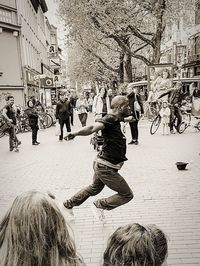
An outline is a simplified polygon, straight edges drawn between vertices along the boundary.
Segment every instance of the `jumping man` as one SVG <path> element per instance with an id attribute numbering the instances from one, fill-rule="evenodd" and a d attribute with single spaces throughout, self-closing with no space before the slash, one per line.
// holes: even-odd
<path id="1" fill-rule="evenodd" d="M 104 139 L 104 143 L 102 148 L 94 162 L 94 175 L 92 184 L 76 193 L 71 199 L 67 200 L 63 203 L 66 208 L 72 211 L 72 207 L 80 205 L 91 196 L 96 195 L 101 192 L 105 185 L 118 193 L 109 197 L 96 200 L 93 204 L 93 209 L 96 217 L 102 221 L 105 219 L 103 210 L 111 210 L 130 201 L 133 197 L 133 193 L 125 180 L 118 172 L 118 171 L 126 160 L 126 139 L 121 130 L 120 122 L 123 121 L 128 122 L 133 121 L 133 117 L 130 114 L 129 100 L 124 96 L 115 96 L 111 103 L 111 109 L 110 113 L 99 119 L 97 119 L 93 125 L 84 127 L 78 131 L 67 135 L 64 139 L 69 140 L 74 138 L 77 136 L 85 136 L 90 135 L 102 129 L 102 135 Z"/>

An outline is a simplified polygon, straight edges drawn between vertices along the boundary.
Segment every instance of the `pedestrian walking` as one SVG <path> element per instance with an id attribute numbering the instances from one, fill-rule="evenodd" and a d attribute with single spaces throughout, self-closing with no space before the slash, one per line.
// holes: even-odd
<path id="1" fill-rule="evenodd" d="M 130 127 L 132 140 L 127 144 L 133 144 L 137 145 L 139 144 L 138 139 L 139 134 L 138 125 L 142 113 L 143 114 L 144 112 L 141 98 L 140 96 L 137 88 L 132 89 L 132 87 L 128 87 L 127 90 L 127 96 L 129 101 L 129 105 L 131 109 L 133 117 L 134 117 L 134 121 L 133 121 L 129 123 Z"/>
<path id="2" fill-rule="evenodd" d="M 97 118 L 101 118 L 101 117 L 106 115 L 110 110 L 110 103 L 109 98 L 108 98 L 106 89 L 103 86 L 100 90 L 100 92 L 94 97 L 93 106 L 93 113 L 95 113 L 95 117 Z"/>
<path id="3" fill-rule="evenodd" d="M 45 266 L 49 265 L 54 266 L 65 266 L 69 265 L 78 266 L 85 265 L 81 257 L 77 253 L 75 244 L 70 235 L 70 228 L 68 227 L 59 207 L 53 199 L 49 195 L 36 191 L 28 191 L 16 197 L 10 209 L 0 223 L 0 265 L 3 266 Z"/>
<path id="4" fill-rule="evenodd" d="M 195 116 L 200 116 L 200 82 L 198 83 L 199 82 L 194 82 L 193 85 L 194 91 L 193 89 L 192 96 L 192 114 Z"/>
<path id="5" fill-rule="evenodd" d="M 73 96 L 73 93 L 69 91 L 68 91 L 66 95 L 66 101 L 67 99 L 70 103 L 70 122 L 73 127 L 74 124 L 74 109 L 76 105 L 77 97 Z"/>
<path id="6" fill-rule="evenodd" d="M 87 100 L 84 96 L 83 93 L 80 93 L 79 97 L 76 103 L 76 108 L 79 119 L 81 123 L 82 127 L 86 126 L 86 123 L 88 115 L 88 107 L 89 109 Z"/>
<path id="7" fill-rule="evenodd" d="M 166 100 L 165 99 L 162 103 L 162 107 L 159 113 L 160 113 L 161 118 L 162 130 L 162 134 L 165 135 L 165 134 L 169 135 L 170 131 L 169 129 L 170 115 L 170 108 L 168 106 L 168 101 Z"/>
<path id="8" fill-rule="evenodd" d="M 61 133 L 59 137 L 59 140 L 62 141 L 63 139 L 63 128 L 65 124 L 66 126 L 67 132 L 71 132 L 70 119 L 71 109 L 71 105 L 69 101 L 66 98 L 64 93 L 61 93 L 60 96 L 60 101 L 57 103 L 56 108 L 56 118 L 60 125 Z"/>
<path id="9" fill-rule="evenodd" d="M 111 210 L 128 202 L 133 198 L 133 193 L 125 180 L 118 172 L 126 160 L 126 139 L 121 130 L 120 121 L 131 121 L 134 117 L 129 116 L 130 110 L 128 99 L 124 96 L 115 96 L 112 101 L 110 113 L 99 119 L 91 126 L 84 127 L 78 131 L 68 134 L 65 138 L 65 140 L 73 139 L 77 136 L 87 136 L 102 129 L 102 134 L 104 139 L 104 143 L 102 149 L 97 156 L 93 164 L 94 172 L 93 183 L 87 187 L 81 190 L 62 204 L 73 213 L 72 207 L 80 205 L 91 196 L 97 195 L 101 192 L 105 185 L 117 193 L 107 198 L 99 199 L 95 201 L 92 209 L 97 217 L 102 221 L 105 219 L 103 210 Z"/>
<path id="10" fill-rule="evenodd" d="M 88 99 L 89 111 L 91 114 L 92 110 L 93 102 L 94 101 L 92 96 L 90 94 L 90 97 Z"/>
<path id="11" fill-rule="evenodd" d="M 9 147 L 10 151 L 14 151 L 19 152 L 18 147 L 21 143 L 21 141 L 19 141 L 16 135 L 16 124 L 17 126 L 16 112 L 14 106 L 14 97 L 11 95 L 10 94 L 7 98 L 7 103 L 3 108 L 2 114 L 8 125 L 8 127 L 6 131 L 9 133 Z"/>
<path id="12" fill-rule="evenodd" d="M 27 103 L 28 108 L 25 110 L 25 114 L 27 114 L 29 121 L 29 126 L 31 127 L 32 133 L 32 145 L 38 145 L 41 143 L 37 141 L 37 134 L 39 129 L 38 122 L 38 114 L 32 100 L 29 100 Z"/>
<path id="13" fill-rule="evenodd" d="M 111 236 L 108 241 L 107 247 L 104 253 L 104 261 L 103 266 L 159 266 L 168 266 L 166 261 L 168 253 L 168 246 L 167 239 L 163 231 L 153 224 L 147 225 L 141 225 L 137 223 L 134 223 L 119 227 Z"/>

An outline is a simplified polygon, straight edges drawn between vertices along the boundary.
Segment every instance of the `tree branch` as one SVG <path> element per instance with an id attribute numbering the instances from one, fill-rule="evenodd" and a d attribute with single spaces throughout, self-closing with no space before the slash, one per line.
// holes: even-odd
<path id="1" fill-rule="evenodd" d="M 154 42 L 153 42 L 147 38 L 143 36 L 141 32 L 137 29 L 136 30 L 133 26 L 129 25 L 128 27 L 134 35 L 143 41 L 150 45 L 154 48 L 155 48 L 155 46 Z"/>
<path id="2" fill-rule="evenodd" d="M 107 64 L 102 58 L 90 49 L 87 47 L 87 48 L 82 44 L 78 41 L 79 45 L 85 50 L 91 54 L 99 60 L 105 67 L 111 71 L 118 73 L 119 73 L 119 68 L 116 68 L 116 69 Z"/>
<path id="3" fill-rule="evenodd" d="M 150 65 L 151 63 L 148 59 L 141 55 L 138 55 L 131 51 L 131 49 L 121 40 L 120 39 L 118 36 L 114 35 L 110 35 L 109 37 L 114 39 L 122 49 L 126 52 L 130 53 L 131 56 L 138 59 L 142 60 L 146 65 Z"/>

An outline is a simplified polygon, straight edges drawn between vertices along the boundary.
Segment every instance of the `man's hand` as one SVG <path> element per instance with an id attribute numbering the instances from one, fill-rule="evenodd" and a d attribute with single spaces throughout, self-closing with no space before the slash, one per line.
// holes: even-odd
<path id="1" fill-rule="evenodd" d="M 71 140 L 75 138 L 75 135 L 73 133 L 69 133 L 68 135 L 63 138 L 67 141 L 70 140 Z"/>
<path id="2" fill-rule="evenodd" d="M 129 116 L 124 118 L 124 122 L 134 122 L 136 120 L 133 116 Z"/>

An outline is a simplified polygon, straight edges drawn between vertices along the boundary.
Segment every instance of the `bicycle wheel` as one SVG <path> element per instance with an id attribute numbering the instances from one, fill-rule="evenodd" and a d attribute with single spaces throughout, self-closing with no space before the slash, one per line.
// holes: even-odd
<path id="1" fill-rule="evenodd" d="M 51 127 L 53 123 L 53 119 L 51 115 L 50 114 L 46 114 L 44 117 L 44 123 L 46 124 L 46 128 L 47 128 Z"/>
<path id="2" fill-rule="evenodd" d="M 155 134 L 159 127 L 161 122 L 161 116 L 159 115 L 157 115 L 154 119 L 151 125 L 150 130 L 151 135 Z"/>
<path id="3" fill-rule="evenodd" d="M 194 127 L 198 130 L 200 131 L 200 120 Z"/>
<path id="4" fill-rule="evenodd" d="M 186 130 L 187 126 L 188 125 L 184 122 L 181 122 L 177 128 L 176 128 L 178 133 L 181 134 Z"/>
<path id="5" fill-rule="evenodd" d="M 2 131 L 0 127 L 0 138 L 4 136 L 5 134 L 6 133 Z"/>

